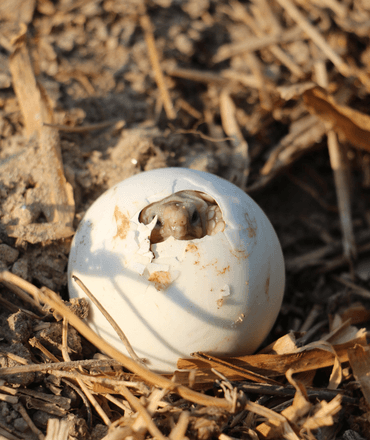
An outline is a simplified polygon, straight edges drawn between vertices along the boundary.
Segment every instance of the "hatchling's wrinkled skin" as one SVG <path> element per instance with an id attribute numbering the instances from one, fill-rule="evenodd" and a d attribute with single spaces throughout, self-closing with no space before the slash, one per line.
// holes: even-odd
<path id="1" fill-rule="evenodd" d="M 151 244 L 162 242 L 172 235 L 175 239 L 182 240 L 200 239 L 206 235 L 213 235 L 224 230 L 225 224 L 222 218 L 221 210 L 212 197 L 198 191 L 184 190 L 176 193 L 157 202 L 151 204 L 142 210 L 139 217 L 140 223 L 149 224 L 157 215 L 157 222 L 151 234 Z"/>

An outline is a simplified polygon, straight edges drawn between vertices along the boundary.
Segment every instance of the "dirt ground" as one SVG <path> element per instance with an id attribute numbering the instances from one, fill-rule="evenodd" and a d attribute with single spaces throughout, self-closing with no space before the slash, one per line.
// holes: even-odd
<path id="1" fill-rule="evenodd" d="M 159 398 L 162 405 L 147 413 L 163 435 L 172 439 L 245 438 L 370 439 L 369 384 L 370 359 L 366 339 L 370 316 L 370 112 L 370 3 L 366 0 L 295 0 L 214 1 L 210 0 L 3 0 L 0 5 L 0 268 L 31 283 L 34 287 L 52 290 L 68 301 L 67 280 L 68 254 L 74 231 L 88 208 L 109 187 L 139 172 L 165 167 L 183 167 L 210 172 L 230 180 L 251 195 L 269 217 L 281 242 L 286 264 L 286 290 L 280 314 L 264 346 L 288 337 L 295 347 L 269 351 L 271 356 L 287 356 L 312 343 L 304 352 L 315 351 L 311 367 L 296 367 L 296 382 L 287 376 L 288 367 L 271 374 L 256 361 L 256 370 L 279 382 L 279 391 L 266 391 L 267 382 L 246 379 L 227 369 L 222 371 L 232 386 L 245 391 L 245 399 L 259 406 L 227 411 L 172 392 Z M 160 436 L 148 422 L 137 427 L 139 411 L 126 395 L 109 400 L 102 390 L 93 389 L 107 419 L 87 401 L 78 381 L 36 370 L 4 376 L 6 367 L 64 361 L 61 322 L 25 296 L 25 288 L 6 279 L 0 287 L 0 438 L 13 439 L 55 438 L 47 426 L 48 419 L 69 420 L 69 438 L 150 438 Z M 96 350 L 71 327 L 67 336 L 72 361 L 91 359 Z M 205 381 L 200 392 L 226 400 L 227 386 Z M 143 388 L 132 388 L 145 407 L 150 399 L 153 382 L 143 379 Z M 334 409 L 325 410 L 339 395 L 342 400 Z M 288 385 L 296 388 L 295 402 Z M 126 380 L 141 380 L 128 374 Z M 114 428 L 123 430 L 114 437 Z"/>

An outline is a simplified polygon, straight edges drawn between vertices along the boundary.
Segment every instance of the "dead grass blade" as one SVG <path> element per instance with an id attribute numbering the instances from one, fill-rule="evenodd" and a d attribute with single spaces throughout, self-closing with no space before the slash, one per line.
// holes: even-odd
<path id="1" fill-rule="evenodd" d="M 341 401 L 342 397 L 339 395 L 335 396 L 329 403 L 324 400 L 314 406 L 308 399 L 308 394 L 303 384 L 292 377 L 293 371 L 289 369 L 286 374 L 288 380 L 294 387 L 296 391 L 292 404 L 281 412 L 281 416 L 284 416 L 289 422 L 292 432 L 281 433 L 281 427 L 275 423 L 271 423 L 270 419 L 266 422 L 259 425 L 256 429 L 259 434 L 265 439 L 271 439 L 281 435 L 285 438 L 293 438 L 292 433 L 299 433 L 299 438 L 317 438 L 310 432 L 319 429 L 335 429 L 335 415 L 341 410 Z"/>
<path id="2" fill-rule="evenodd" d="M 122 127 L 126 124 L 123 120 L 119 121 L 115 120 L 116 121 L 107 121 L 94 124 L 84 125 L 86 126 L 73 126 L 56 124 L 52 124 L 44 123 L 44 125 L 55 129 L 61 131 L 75 133 L 84 133 L 92 131 L 104 129 L 116 124 L 120 124 L 121 128 Z"/>
<path id="3" fill-rule="evenodd" d="M 180 415 L 177 423 L 171 431 L 169 435 L 170 440 L 183 440 L 189 423 L 189 419 L 190 413 L 187 411 L 183 411 Z"/>
<path id="4" fill-rule="evenodd" d="M 271 34 L 273 35 L 281 32 L 282 30 L 277 18 L 272 11 L 268 2 L 264 0 L 255 3 L 253 9 L 257 9 L 257 15 L 259 19 L 256 19 L 248 13 L 246 8 L 239 1 L 235 0 L 230 2 L 232 12 L 229 15 L 236 21 L 242 21 L 250 28 L 255 35 L 261 38 L 266 36 L 265 28 L 269 28 Z M 295 75 L 299 78 L 304 77 L 304 72 L 296 62 L 290 57 L 287 54 L 281 47 L 275 44 L 268 47 L 268 50 L 284 65 Z M 264 29 L 261 29 L 262 22 L 264 25 Z M 264 18 L 263 23 L 260 17 Z"/>
<path id="5" fill-rule="evenodd" d="M 116 332 L 119 337 L 124 344 L 127 351 L 130 355 L 136 362 L 141 363 L 144 367 L 145 364 L 134 351 L 129 341 L 122 330 L 102 305 L 95 297 L 79 278 L 73 275 L 72 277 L 73 279 L 89 298 L 99 309 L 104 316 Z"/>
<path id="6" fill-rule="evenodd" d="M 25 135 L 28 139 L 36 132 L 41 133 L 43 121 L 50 122 L 50 112 L 41 96 L 40 90 L 37 85 L 27 47 L 25 43 L 25 36 L 23 36 L 17 47 L 11 56 L 9 62 L 9 66 L 12 76 L 13 87 L 17 97 L 22 113 L 24 119 Z"/>
<path id="7" fill-rule="evenodd" d="M 14 405 L 13 404 L 14 409 L 20 413 L 22 417 L 26 422 L 30 429 L 39 439 L 40 440 L 44 440 L 44 436 L 42 432 L 38 429 L 28 414 L 26 410 L 22 404 L 18 403 Z"/>
<path id="8" fill-rule="evenodd" d="M 312 25 L 303 15 L 295 5 L 289 0 L 277 0 L 281 7 L 283 7 L 290 16 L 323 52 L 344 76 L 349 76 L 351 73 L 351 69 L 343 60 L 330 46 L 322 36 L 315 26 Z"/>
<path id="9" fill-rule="evenodd" d="M 368 405 L 370 405 L 370 379 L 369 375 L 370 367 L 370 355 L 368 347 L 362 347 L 361 345 L 357 345 L 352 348 L 348 350 L 349 361 L 354 375 L 356 379 L 359 383 L 364 396 Z"/>
<path id="10" fill-rule="evenodd" d="M 163 398 L 167 391 L 155 389 L 150 396 L 146 407 L 143 406 L 139 399 L 132 394 L 124 385 L 117 388 L 134 409 L 138 412 L 138 416 L 131 426 L 131 430 L 143 438 L 147 430 L 148 430 L 153 437 L 162 440 L 167 440 L 152 420 L 153 415 L 157 409 L 159 401 Z M 119 425 L 119 421 L 117 421 L 117 425 Z"/>
<path id="11" fill-rule="evenodd" d="M 88 360 L 65 362 L 56 362 L 40 364 L 32 364 L 24 366 L 8 367 L 6 371 L 0 370 L 0 375 L 14 374 L 31 372 L 52 371 L 56 372 L 57 370 L 67 368 L 77 368 L 82 366 L 91 367 L 103 367 L 113 365 L 122 365 L 114 359 L 110 359 L 108 360 Z M 21 359 L 17 359 L 17 362 L 21 363 Z"/>
<path id="12" fill-rule="evenodd" d="M 356 259 L 357 255 L 351 211 L 351 201 L 349 183 L 350 172 L 343 148 L 338 142 L 337 135 L 330 126 L 327 135 L 327 139 L 330 161 L 334 176 L 340 218 L 341 224 L 344 256 L 346 257 L 351 266 L 352 258 Z M 314 64 L 318 84 L 326 90 L 329 83 L 326 65 L 319 55 Z"/>
<path id="13" fill-rule="evenodd" d="M 357 255 L 356 245 L 354 236 L 351 211 L 351 198 L 348 180 L 349 173 L 348 164 L 344 156 L 343 146 L 342 148 L 338 142 L 337 135 L 333 130 L 329 130 L 328 135 L 328 146 L 331 166 L 333 170 L 341 224 L 343 237 L 343 250 L 345 256 L 350 262 L 352 258 L 356 259 Z"/>
<path id="14" fill-rule="evenodd" d="M 171 100 L 159 59 L 159 57 L 155 42 L 151 21 L 148 15 L 146 13 L 140 17 L 140 23 L 143 30 L 150 60 L 153 70 L 156 82 L 160 92 L 163 104 L 167 117 L 171 120 L 176 118 L 176 113 Z"/>
<path id="15" fill-rule="evenodd" d="M 83 393 L 86 397 L 92 406 L 96 411 L 107 426 L 110 426 L 111 422 L 109 418 L 101 406 L 97 401 L 93 395 L 85 384 L 83 380 L 83 376 L 76 371 L 76 380 Z M 67 337 L 68 327 L 68 321 L 64 316 L 63 320 L 62 337 L 62 352 L 63 358 L 66 363 L 71 361 L 68 351 Z"/>
<path id="16" fill-rule="evenodd" d="M 333 279 L 334 279 L 340 283 L 352 289 L 358 295 L 365 299 L 369 300 L 370 298 L 370 290 L 364 288 L 342 277 L 334 276 L 333 275 Z"/>
<path id="17" fill-rule="evenodd" d="M 311 431 L 321 428 L 334 426 L 335 421 L 335 417 L 342 408 L 341 403 L 341 397 L 342 396 L 338 395 L 329 402 L 323 401 L 316 405 L 315 410 L 316 410 L 315 414 L 308 418 L 304 423 L 300 432 L 302 435 L 305 434 L 311 433 Z"/>
<path id="18" fill-rule="evenodd" d="M 261 439 L 268 439 L 277 438 L 281 437 L 288 440 L 299 440 L 299 438 L 292 428 L 287 419 L 284 415 L 278 413 L 272 410 L 259 405 L 253 402 L 247 402 L 246 409 L 266 418 L 268 422 L 258 425 L 255 429 Z"/>
<path id="19" fill-rule="evenodd" d="M 220 94 L 220 112 L 222 121 L 222 125 L 225 132 L 232 140 L 231 141 L 233 148 L 228 174 L 227 176 L 230 181 L 245 190 L 249 172 L 249 162 L 248 145 L 240 129 L 235 117 L 236 107 L 226 87 Z"/>
<path id="20" fill-rule="evenodd" d="M 272 171 L 281 170 L 282 166 L 286 166 L 294 162 L 303 149 L 311 148 L 313 139 L 311 133 L 314 132 L 315 139 L 316 141 L 322 136 L 318 133 L 324 132 L 324 126 L 321 127 L 321 132 L 315 133 L 313 129 L 319 125 L 316 117 L 306 116 L 291 124 L 290 131 L 279 143 L 273 150 L 261 171 L 262 176 L 272 174 Z"/>
<path id="21" fill-rule="evenodd" d="M 54 418 L 55 419 L 50 419 L 48 420 L 46 436 L 45 435 L 45 440 L 68 440 L 71 422 L 67 420 L 61 420 Z"/>
<path id="22" fill-rule="evenodd" d="M 214 63 L 218 63 L 244 52 L 251 52 L 256 51 L 275 44 L 284 43 L 296 40 L 300 38 L 301 34 L 301 29 L 297 27 L 282 32 L 281 34 L 271 35 L 266 35 L 262 37 L 254 37 L 250 38 L 246 41 L 238 43 L 230 44 L 226 44 L 220 47 L 215 55 L 212 60 Z"/>
<path id="23" fill-rule="evenodd" d="M 15 284 L 35 297 L 39 297 L 40 301 L 47 304 L 68 320 L 70 324 L 74 327 L 87 339 L 108 355 L 115 359 L 128 369 L 136 373 L 147 382 L 179 394 L 182 397 L 199 404 L 207 406 L 211 405 L 229 410 L 231 409 L 231 404 L 224 399 L 217 398 L 201 394 L 174 382 L 147 369 L 130 358 L 117 350 L 105 341 L 96 335 L 81 319 L 74 315 L 72 311 L 66 307 L 62 301 L 54 292 L 48 291 L 43 292 L 31 284 L 19 277 L 7 271 L 0 271 L 0 282 L 4 280 Z"/>
<path id="24" fill-rule="evenodd" d="M 281 140 L 272 150 L 267 161 L 261 170 L 261 177 L 255 182 L 247 188 L 247 192 L 252 192 L 260 189 L 264 187 L 274 179 L 278 175 L 284 171 L 300 157 L 309 151 L 315 148 L 317 143 L 322 139 L 327 131 L 324 124 L 319 121 L 316 117 L 312 118 L 309 114 L 294 122 L 290 126 L 289 133 L 281 139 Z"/>
<path id="25" fill-rule="evenodd" d="M 72 225 L 74 217 L 75 206 L 72 186 L 66 181 L 62 161 L 59 136 L 56 129 L 44 126 L 44 123 L 53 124 L 53 112 L 46 92 L 36 81 L 26 43 L 26 34 L 18 39 L 17 46 L 10 60 L 10 68 L 13 80 L 13 85 L 24 117 L 26 137 L 36 134 L 40 148 L 39 152 L 40 156 L 37 161 L 38 171 L 37 175 L 38 193 L 38 203 L 48 222 L 47 224 L 9 225 L 7 229 L 8 235 L 33 243 L 43 242 L 70 237 L 74 232 Z"/>
<path id="26" fill-rule="evenodd" d="M 357 344 L 367 347 L 366 334 L 364 331 L 358 331 L 357 336 L 344 343 L 333 345 L 324 341 L 319 341 L 300 348 L 291 353 L 287 353 L 278 355 L 272 354 L 259 354 L 230 358 L 226 358 L 227 362 L 256 373 L 261 374 L 269 378 L 285 375 L 288 370 L 292 369 L 295 373 L 299 372 L 312 371 L 325 367 L 334 366 L 331 379 L 329 384 L 331 388 L 335 388 L 340 382 L 341 378 L 341 369 L 340 364 L 348 361 L 348 349 L 353 347 Z M 235 371 L 231 371 L 227 366 L 219 364 L 211 360 L 205 361 L 203 357 L 202 361 L 195 359 L 179 359 L 178 364 L 178 368 L 183 369 L 195 369 L 195 384 L 199 384 L 212 382 L 214 377 L 211 373 L 211 369 L 215 368 L 223 374 L 230 380 L 243 380 L 243 376 Z M 186 383 L 188 376 L 180 375 L 181 371 L 176 372 L 177 380 Z"/>
<path id="27" fill-rule="evenodd" d="M 241 367 L 234 365 L 226 360 L 218 358 L 217 357 L 198 352 L 193 354 L 194 357 L 200 359 L 200 360 L 211 361 L 214 366 L 211 368 L 219 370 L 221 365 L 228 375 L 232 375 L 236 374 L 249 380 L 260 383 L 264 383 L 271 384 L 280 385 L 278 382 L 262 375 Z"/>
<path id="28" fill-rule="evenodd" d="M 330 124 L 331 128 L 339 134 L 345 137 L 354 147 L 370 151 L 370 116 L 344 105 L 337 103 L 334 97 L 321 88 L 317 87 L 312 89 L 308 90 L 303 93 L 303 98 L 306 106 L 310 112 L 316 114 L 324 121 Z"/>
<path id="29" fill-rule="evenodd" d="M 285 417 L 289 422 L 293 426 L 303 417 L 308 413 L 312 406 L 310 402 L 308 401 L 308 397 L 304 386 L 297 381 L 293 379 L 292 375 L 293 371 L 289 369 L 286 374 L 288 381 L 295 387 L 296 391 L 293 401 L 293 404 L 281 412 L 281 415 Z M 260 424 L 257 428 L 257 432 L 265 438 L 272 438 L 277 435 L 278 435 L 277 426 L 273 424 L 272 425 L 269 419 L 267 422 Z M 293 438 L 290 432 L 288 437 L 284 434 L 284 438 Z"/>

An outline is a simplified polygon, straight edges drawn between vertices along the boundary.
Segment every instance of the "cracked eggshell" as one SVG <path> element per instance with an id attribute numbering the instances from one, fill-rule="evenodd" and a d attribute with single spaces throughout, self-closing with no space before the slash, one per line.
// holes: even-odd
<path id="1" fill-rule="evenodd" d="M 71 278 L 74 274 L 83 281 L 122 329 L 138 355 L 147 360 L 148 367 L 159 372 L 175 371 L 178 357 L 189 357 L 192 352 L 201 351 L 220 356 L 235 356 L 253 353 L 267 336 L 280 310 L 285 282 L 284 262 L 280 245 L 274 229 L 264 213 L 252 199 L 236 186 L 221 178 L 204 172 L 179 168 L 166 168 L 141 173 L 119 183 L 98 198 L 89 209 L 80 224 L 73 241 L 69 259 L 68 274 L 70 297 L 86 296 Z M 171 238 L 150 247 L 149 237 L 156 220 L 148 225 L 141 224 L 138 219 L 141 210 L 149 204 L 182 190 L 201 191 L 213 197 L 221 209 L 226 226 L 223 232 L 197 239 L 182 241 Z M 96 306 L 92 304 L 88 323 L 101 337 L 126 354 L 126 348 Z"/>

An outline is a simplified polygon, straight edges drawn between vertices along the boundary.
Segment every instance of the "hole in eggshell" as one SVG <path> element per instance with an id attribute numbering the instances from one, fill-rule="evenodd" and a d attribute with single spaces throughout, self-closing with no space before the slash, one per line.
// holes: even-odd
<path id="1" fill-rule="evenodd" d="M 184 190 L 175 193 L 159 201 L 152 203 L 143 209 L 139 215 L 139 221 L 146 225 L 152 222 L 154 218 L 157 218 L 157 222 L 151 233 L 150 239 L 151 245 L 162 242 L 171 236 L 178 240 L 186 240 L 199 239 L 207 235 L 214 235 L 224 230 L 225 226 L 220 207 L 212 197 L 205 193 L 198 191 L 188 190 Z"/>

